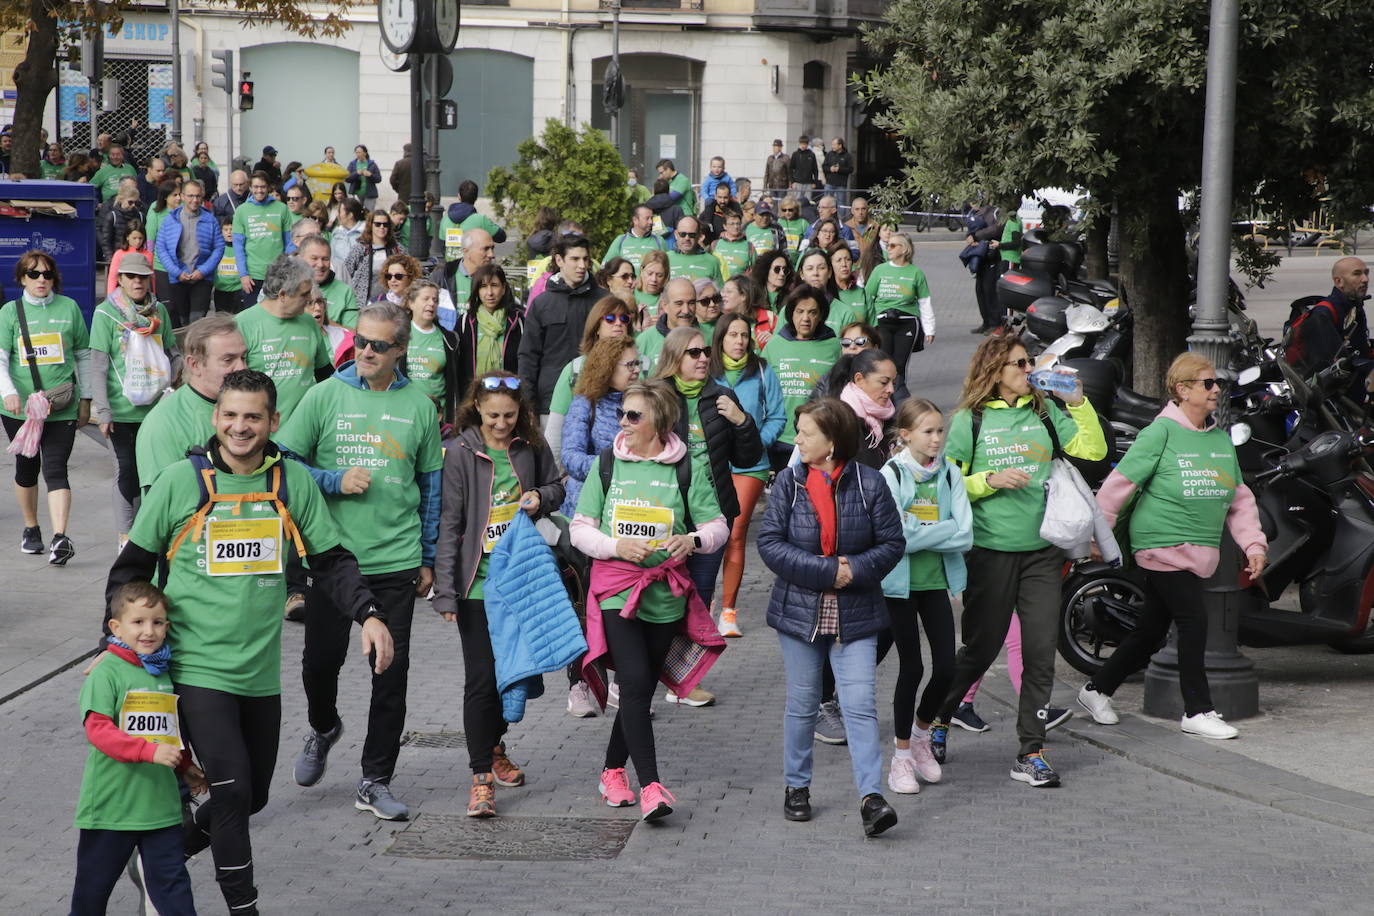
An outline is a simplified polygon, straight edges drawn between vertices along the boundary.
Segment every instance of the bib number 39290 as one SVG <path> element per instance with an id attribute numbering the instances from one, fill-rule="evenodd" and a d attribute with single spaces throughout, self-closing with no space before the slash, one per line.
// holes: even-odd
<path id="1" fill-rule="evenodd" d="M 264 575 L 282 572 L 282 522 L 280 518 L 207 520 L 206 551 L 207 573 L 212 576 Z"/>
<path id="2" fill-rule="evenodd" d="M 180 735 L 177 708 L 177 694 L 150 690 L 130 690 L 126 694 L 120 710 L 120 727 L 126 733 L 153 743 L 166 744 L 180 749 L 184 746 Z"/>
<path id="3" fill-rule="evenodd" d="M 633 538 L 648 541 L 650 547 L 659 548 L 672 533 L 674 522 L 674 513 L 671 508 L 654 506 L 639 506 L 616 503 L 612 511 L 612 537 L 617 538 Z"/>

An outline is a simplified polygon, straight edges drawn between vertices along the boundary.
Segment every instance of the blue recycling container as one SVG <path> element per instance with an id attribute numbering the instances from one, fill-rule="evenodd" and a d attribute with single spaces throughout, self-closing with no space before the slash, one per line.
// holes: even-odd
<path id="1" fill-rule="evenodd" d="M 61 293 L 73 299 L 79 305 L 89 327 L 95 307 L 105 296 L 97 296 L 96 277 L 97 244 L 96 239 L 96 188 L 84 183 L 49 180 L 0 181 L 0 290 L 4 290 L 0 302 L 9 302 L 20 293 L 13 274 L 19 258 L 27 251 L 37 249 L 48 253 L 56 260 L 61 277 Z M 10 201 L 48 202 L 69 205 L 76 210 L 73 215 L 57 215 L 34 211 L 25 216 L 11 215 Z"/>

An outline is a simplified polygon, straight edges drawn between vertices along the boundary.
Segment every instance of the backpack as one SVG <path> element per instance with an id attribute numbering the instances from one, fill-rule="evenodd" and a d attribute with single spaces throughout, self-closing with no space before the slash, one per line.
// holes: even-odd
<path id="1" fill-rule="evenodd" d="M 1304 346 L 1302 341 L 1301 326 L 1317 308 L 1325 307 L 1330 312 L 1333 325 L 1339 330 L 1341 326 L 1339 316 L 1334 305 L 1322 296 L 1308 296 L 1294 301 L 1290 308 L 1290 315 L 1284 324 L 1281 339 L 1285 361 L 1290 365 L 1297 366 L 1305 362 Z"/>
<path id="2" fill-rule="evenodd" d="M 679 489 L 684 509 L 684 525 L 687 531 L 693 530 L 693 524 L 690 512 L 690 504 L 688 498 L 692 476 L 691 459 L 689 455 L 685 455 L 675 465 Z M 613 445 L 601 451 L 598 458 L 598 471 L 604 495 L 608 491 L 612 479 L 614 460 Z"/>
<path id="3" fill-rule="evenodd" d="M 284 458 L 273 465 L 267 473 L 270 488 L 265 492 L 255 492 L 240 494 L 221 494 L 215 491 L 214 480 L 217 473 L 203 446 L 197 446 L 187 450 L 187 456 L 196 470 L 200 493 L 200 505 L 173 540 L 166 554 L 166 559 L 169 564 L 187 537 L 193 542 L 199 541 L 204 533 L 208 516 L 215 503 L 235 503 L 234 514 L 239 514 L 242 503 L 271 502 L 282 521 L 283 533 L 295 546 L 299 556 L 304 558 L 306 554 L 300 533 L 293 520 L 287 507 L 288 495 Z"/>

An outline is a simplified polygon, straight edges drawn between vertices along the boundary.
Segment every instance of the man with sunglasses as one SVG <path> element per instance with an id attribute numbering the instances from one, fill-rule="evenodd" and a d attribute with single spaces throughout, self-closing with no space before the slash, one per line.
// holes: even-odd
<path id="1" fill-rule="evenodd" d="M 276 440 L 281 447 L 311 466 L 347 549 L 356 556 L 365 582 L 386 621 L 394 644 L 393 664 L 383 673 L 373 675 L 369 715 L 354 806 L 385 820 L 406 820 L 410 812 L 390 791 L 405 722 L 410 633 L 415 599 L 428 593 L 432 585 L 440 505 L 440 478 L 443 461 L 436 410 L 429 398 L 397 369 L 408 348 L 412 317 L 401 307 L 384 301 L 365 306 L 359 314 L 354 339 L 356 358 L 331 378 L 308 391 L 290 420 L 283 423 Z M 316 592 L 307 600 L 302 675 L 308 706 L 309 731 L 293 771 L 297 785 L 312 786 L 323 777 L 328 755 L 344 729 L 337 705 L 339 674 L 347 655 L 350 625 L 325 595 Z"/>
<path id="2" fill-rule="evenodd" d="M 270 198 L 270 176 L 261 171 L 254 171 L 249 183 L 250 197 L 233 212 L 233 244 L 242 292 L 242 307 L 247 308 L 256 302 L 261 291 L 268 266 L 283 253 L 294 252 L 295 248 L 290 238 L 289 223 L 289 212 L 283 202 Z"/>
<path id="3" fill-rule="evenodd" d="M 527 312 L 518 354 L 518 373 L 541 418 L 541 423 L 547 424 L 550 403 L 558 378 L 564 367 L 577 356 L 583 329 L 594 306 L 607 292 L 596 284 L 591 273 L 590 244 L 583 235 L 569 235 L 558 238 L 552 256 L 555 269 L 543 292 L 533 300 Z"/>
<path id="4" fill-rule="evenodd" d="M 710 279 L 719 287 L 723 282 L 720 259 L 700 247 L 701 232 L 698 220 L 694 217 L 686 216 L 677 222 L 674 231 L 676 249 L 667 252 L 671 278 Z"/>
<path id="5" fill-rule="evenodd" d="M 287 222 L 286 224 L 288 229 L 292 228 L 298 222 L 306 217 L 305 209 L 309 201 L 306 188 L 297 183 L 285 191 L 283 195 L 288 212 Z"/>
<path id="6" fill-rule="evenodd" d="M 616 257 L 623 257 L 631 263 L 637 275 L 642 257 L 650 251 L 666 249 L 663 241 L 653 233 L 653 209 L 641 203 L 632 211 L 632 224 L 629 230 L 616 238 L 607 249 L 605 260 L 608 263 Z"/>
<path id="7" fill-rule="evenodd" d="M 656 324 L 638 334 L 635 341 L 647 374 L 652 374 L 668 333 L 674 328 L 697 326 L 697 299 L 694 282 L 684 277 L 678 277 L 669 281 L 660 297 L 659 314 Z"/>

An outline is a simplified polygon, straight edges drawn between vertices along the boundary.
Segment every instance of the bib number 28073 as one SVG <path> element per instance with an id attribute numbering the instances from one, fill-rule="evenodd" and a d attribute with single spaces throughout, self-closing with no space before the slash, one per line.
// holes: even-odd
<path id="1" fill-rule="evenodd" d="M 282 572 L 283 568 L 281 551 L 282 537 L 282 523 L 279 517 L 258 519 L 208 520 L 207 525 L 207 573 L 212 576 L 262 575 Z"/>

